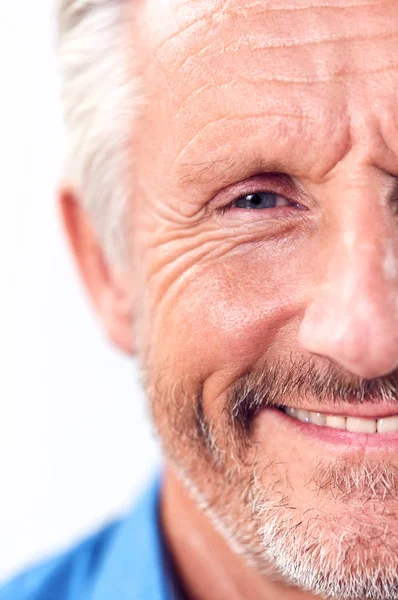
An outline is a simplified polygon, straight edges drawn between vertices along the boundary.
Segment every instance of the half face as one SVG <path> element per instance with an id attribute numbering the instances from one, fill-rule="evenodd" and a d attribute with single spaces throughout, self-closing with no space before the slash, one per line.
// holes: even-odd
<path id="1" fill-rule="evenodd" d="M 211 1 L 147 0 L 141 8 L 140 24 L 131 41 L 140 46 L 149 103 L 139 123 L 132 150 L 135 157 L 131 233 L 135 283 L 139 291 L 136 332 L 154 418 L 167 453 L 231 541 L 260 572 L 271 572 L 309 590 L 342 597 L 392 598 L 398 587 L 398 534 L 397 515 L 398 419 L 398 391 L 396 372 L 398 361 L 398 262 L 396 202 L 398 198 L 398 14 L 396 2 L 341 3 Z"/>

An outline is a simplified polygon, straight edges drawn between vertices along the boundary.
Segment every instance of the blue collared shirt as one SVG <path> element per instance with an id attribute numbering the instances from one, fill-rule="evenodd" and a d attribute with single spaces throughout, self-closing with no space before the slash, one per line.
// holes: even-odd
<path id="1" fill-rule="evenodd" d="M 159 525 L 158 501 L 159 497 L 159 480 L 156 480 L 131 514 L 126 518 L 109 525 L 71 550 L 20 575 L 0 589 L 0 600 L 181 600 L 172 571 L 169 556 L 165 550 Z"/>

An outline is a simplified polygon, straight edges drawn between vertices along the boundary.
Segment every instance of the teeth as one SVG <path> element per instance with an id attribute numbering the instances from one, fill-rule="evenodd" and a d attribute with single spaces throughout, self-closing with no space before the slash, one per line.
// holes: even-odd
<path id="1" fill-rule="evenodd" d="M 380 433 L 384 433 L 396 431 L 398 430 L 398 418 L 397 416 L 393 416 L 391 417 L 383 418 L 378 420 L 377 423 L 377 431 Z"/>
<path id="2" fill-rule="evenodd" d="M 330 415 L 332 416 L 326 416 L 326 426 L 333 428 L 340 429 L 346 429 L 346 418 L 341 416 Z"/>
<path id="3" fill-rule="evenodd" d="M 321 426 L 326 425 L 326 415 L 325 415 L 321 413 L 309 412 L 310 418 L 310 422 L 314 424 L 319 425 Z"/>
<path id="4" fill-rule="evenodd" d="M 368 433 L 376 433 L 377 427 L 377 420 L 364 419 L 360 418 L 347 417 L 346 422 L 346 429 L 351 432 Z"/>
<path id="5" fill-rule="evenodd" d="M 367 419 L 352 417 L 347 417 L 336 415 L 326 415 L 321 413 L 289 407 L 281 409 L 291 417 L 305 423 L 311 423 L 320 426 L 324 426 L 359 433 L 383 433 L 398 432 L 398 415 L 379 419 Z"/>
<path id="6" fill-rule="evenodd" d="M 298 409 L 296 412 L 296 418 L 301 421 L 304 422 L 309 423 L 310 421 L 309 415 L 309 411 L 305 410 Z"/>

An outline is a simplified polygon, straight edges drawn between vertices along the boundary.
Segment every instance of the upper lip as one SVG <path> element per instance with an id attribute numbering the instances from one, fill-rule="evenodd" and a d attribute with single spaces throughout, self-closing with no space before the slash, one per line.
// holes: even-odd
<path id="1" fill-rule="evenodd" d="M 343 403 L 339 404 L 335 403 L 329 406 L 324 405 L 320 406 L 311 406 L 310 404 L 292 405 L 287 405 L 285 406 L 298 409 L 307 410 L 311 412 L 315 412 L 327 415 L 335 415 L 347 417 L 353 417 L 367 419 L 380 419 L 392 416 L 398 416 L 398 400 L 396 403 L 388 402 L 383 402 L 377 403 L 373 401 L 356 405 L 347 403 Z"/>

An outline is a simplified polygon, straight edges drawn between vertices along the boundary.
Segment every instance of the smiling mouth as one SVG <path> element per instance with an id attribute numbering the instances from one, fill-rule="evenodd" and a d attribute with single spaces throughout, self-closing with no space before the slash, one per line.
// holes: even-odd
<path id="1" fill-rule="evenodd" d="M 316 412 L 284 406 L 282 406 L 278 409 L 290 417 L 303 423 L 311 424 L 323 427 L 358 433 L 375 434 L 380 434 L 398 432 L 398 414 L 377 419 L 371 419 L 333 414 L 328 414 Z"/>

